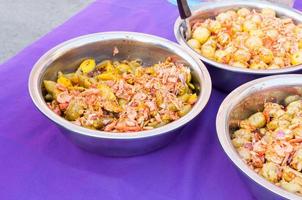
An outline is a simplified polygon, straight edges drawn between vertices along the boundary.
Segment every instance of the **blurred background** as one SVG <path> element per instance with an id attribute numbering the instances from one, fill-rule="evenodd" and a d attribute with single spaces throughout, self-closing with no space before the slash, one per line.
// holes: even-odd
<path id="1" fill-rule="evenodd" d="M 24 48 L 62 23 L 71 17 L 90 4 L 94 0 L 0 0 L 0 42 L 1 46 L 0 51 L 0 64 L 1 64 Z M 222 0 L 187 0 L 192 10 L 193 9 L 201 5 L 200 2 L 220 1 Z M 274 2 L 283 3 L 292 6 L 294 0 L 268 0 Z M 165 0 L 175 5 L 177 4 L 177 0 Z M 296 0 L 301 2 L 302 0 Z"/>
<path id="2" fill-rule="evenodd" d="M 19 0 L 0 0 L 0 11 L 1 15 L 0 20 L 0 42 L 1 46 L 0 51 L 0 64 L 45 34 L 57 26 L 61 24 L 69 18 L 91 3 L 93 0 Z"/>

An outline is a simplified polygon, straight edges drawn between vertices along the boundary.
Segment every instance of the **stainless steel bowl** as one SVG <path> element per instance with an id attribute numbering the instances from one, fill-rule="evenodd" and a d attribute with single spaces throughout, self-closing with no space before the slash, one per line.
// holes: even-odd
<path id="1" fill-rule="evenodd" d="M 55 47 L 42 56 L 33 67 L 29 79 L 29 91 L 32 99 L 37 108 L 47 117 L 61 127 L 64 133 L 78 145 L 88 150 L 112 156 L 130 156 L 149 152 L 163 146 L 168 143 L 178 134 L 181 127 L 189 122 L 200 113 L 207 103 L 211 92 L 211 80 L 208 71 L 200 60 L 184 51 L 180 46 L 165 39 L 141 33 L 123 32 L 106 32 L 82 36 L 65 42 Z M 190 112 L 182 118 L 162 127 L 147 131 L 123 133 L 114 133 L 92 130 L 72 124 L 72 123 L 57 115 L 48 108 L 43 97 L 42 84 L 43 80 L 55 80 L 58 71 L 69 72 L 74 71 L 85 58 L 89 57 L 93 57 L 98 61 L 105 59 L 134 59 L 139 58 L 147 65 L 154 64 L 164 60 L 168 55 L 191 67 L 193 80 L 196 87 L 200 89 L 198 101 Z M 113 50 L 116 46 L 120 52 L 113 57 Z"/>
<path id="2" fill-rule="evenodd" d="M 219 63 L 209 59 L 199 54 L 189 47 L 187 43 L 185 38 L 184 27 L 184 21 L 179 17 L 176 21 L 174 27 L 174 33 L 177 40 L 180 44 L 183 47 L 192 54 L 199 57 L 206 65 L 210 73 L 214 87 L 220 90 L 227 92 L 231 91 L 240 85 L 251 80 L 269 75 L 283 74 L 288 73 L 298 73 L 302 72 L 302 65 L 298 66 L 281 69 L 265 70 L 258 70 L 239 68 L 224 64 Z M 281 5 L 273 4 L 263 1 L 247 0 L 249 1 L 238 0 L 240 1 L 224 1 L 205 3 L 201 4 L 200 8 L 196 9 L 188 20 L 189 21 L 200 19 L 212 18 L 222 12 L 232 9 L 236 9 L 244 7 L 249 8 L 257 9 L 266 8 L 270 8 L 276 11 L 279 16 L 286 16 L 291 18 L 295 21 L 301 23 L 302 21 L 302 14 L 298 11 L 288 7 L 282 7 Z"/>
<path id="3" fill-rule="evenodd" d="M 282 104 L 285 98 L 290 95 L 302 95 L 302 75 L 295 75 L 278 75 L 266 77 L 249 82 L 241 86 L 228 95 L 220 106 L 217 116 L 216 123 L 216 127 L 219 140 L 225 152 L 235 165 L 242 171 L 245 176 L 244 180 L 246 181 L 256 195 L 257 199 L 277 199 L 282 197 L 289 199 L 301 199 L 302 197 L 284 190 L 267 181 L 247 166 L 241 159 L 237 153 L 231 141 L 230 135 L 238 126 L 238 122 L 243 119 L 245 119 L 252 114 L 263 109 L 264 102 L 276 102 Z"/>

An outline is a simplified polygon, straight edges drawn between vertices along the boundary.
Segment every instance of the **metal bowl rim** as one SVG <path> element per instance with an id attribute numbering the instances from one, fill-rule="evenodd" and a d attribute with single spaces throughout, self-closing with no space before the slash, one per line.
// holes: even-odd
<path id="1" fill-rule="evenodd" d="M 216 120 L 216 133 L 218 137 L 220 144 L 230 160 L 247 176 L 253 181 L 270 191 L 279 195 L 285 198 L 297 200 L 302 198 L 299 195 L 289 192 L 282 188 L 275 185 L 268 181 L 264 178 L 259 175 L 253 170 L 248 167 L 239 156 L 232 144 L 228 142 L 230 136 L 227 122 L 230 110 L 233 108 L 234 104 L 246 96 L 247 90 L 257 84 L 258 85 L 274 79 L 282 79 L 286 78 L 295 79 L 302 78 L 302 74 L 292 74 L 288 75 L 277 75 L 260 78 L 246 83 L 242 85 L 237 88 L 226 97 L 221 104 L 217 113 Z M 292 84 L 284 83 L 286 84 L 280 84 L 280 87 L 285 86 L 292 86 Z M 247 97 L 251 95 L 255 92 L 260 91 L 258 90 L 248 93 Z M 274 86 L 270 86 L 272 87 L 267 88 L 274 88 Z M 302 80 L 301 83 L 302 86 Z"/>
<path id="2" fill-rule="evenodd" d="M 180 28 L 183 21 L 179 16 L 174 23 L 174 35 L 178 43 L 188 51 L 192 54 L 198 57 L 198 58 L 206 63 L 218 68 L 229 71 L 247 74 L 270 75 L 289 73 L 298 71 L 302 69 L 302 65 L 293 66 L 285 68 L 279 69 L 268 69 L 264 70 L 248 69 L 236 67 L 229 65 L 216 62 L 203 56 L 199 54 L 195 51 L 188 45 L 186 41 L 179 32 L 179 27 Z M 239 1 L 222 1 L 207 3 L 203 3 L 201 7 L 191 12 L 193 17 L 198 13 L 206 10 L 222 8 L 232 6 L 249 6 L 257 8 L 256 4 L 272 8 L 276 11 L 282 11 L 286 13 L 290 13 L 296 15 L 300 15 L 301 21 L 302 23 L 302 12 L 293 8 L 288 7 L 267 2 L 255 0 L 251 0 L 247 1 L 237 0 Z"/>
<path id="3" fill-rule="evenodd" d="M 54 47 L 45 53 L 35 64 L 29 76 L 28 87 L 29 93 L 34 104 L 46 117 L 60 126 L 73 132 L 83 135 L 97 138 L 121 140 L 128 139 L 136 139 L 150 137 L 167 133 L 180 127 L 186 124 L 195 118 L 203 109 L 206 105 L 210 97 L 212 87 L 210 75 L 202 62 L 195 56 L 193 56 L 183 50 L 181 46 L 164 38 L 147 34 L 135 32 L 113 31 L 115 32 L 102 32 L 85 35 L 68 40 Z M 163 46 L 181 57 L 191 64 L 201 80 L 199 84 L 200 84 L 202 88 L 198 100 L 189 113 L 179 119 L 164 126 L 150 130 L 146 130 L 137 132 L 130 132 L 116 133 L 94 130 L 93 130 L 76 125 L 57 115 L 48 108 L 43 98 L 39 92 L 39 82 L 41 73 L 48 67 L 45 66 L 53 61 L 50 58 L 51 55 L 62 54 L 73 48 L 92 42 L 111 40 L 115 39 L 119 40 L 121 39 L 156 44 Z"/>

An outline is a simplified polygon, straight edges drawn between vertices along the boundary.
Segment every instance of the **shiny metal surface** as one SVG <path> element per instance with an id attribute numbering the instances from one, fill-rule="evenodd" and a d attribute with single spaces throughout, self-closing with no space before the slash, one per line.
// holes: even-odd
<path id="1" fill-rule="evenodd" d="M 302 75 L 296 75 L 293 74 L 289 75 L 278 75 L 266 77 L 249 82 L 241 86 L 228 95 L 220 106 L 216 120 L 216 127 L 219 140 L 225 152 L 235 165 L 242 171 L 245 176 L 244 179 L 248 184 L 255 194 L 257 194 L 257 199 L 278 199 L 282 198 L 293 199 L 301 199 L 302 197 L 284 190 L 267 181 L 247 166 L 241 159 L 237 153 L 231 142 L 230 134 L 238 127 L 238 121 L 246 118 L 253 113 L 263 109 L 264 102 L 276 102 L 282 104 L 285 98 L 290 95 L 302 95 Z"/>
<path id="2" fill-rule="evenodd" d="M 242 84 L 255 79 L 266 76 L 271 75 L 290 73 L 302 73 L 302 65 L 288 68 L 281 69 L 263 70 L 257 70 L 240 68 L 234 67 L 224 64 L 219 63 L 209 59 L 197 53 L 191 48 L 187 45 L 183 31 L 183 21 L 179 16 L 174 25 L 174 33 L 176 38 L 178 42 L 183 47 L 192 54 L 199 57 L 203 61 L 207 67 L 210 73 L 212 80 L 213 86 L 218 89 L 226 92 L 230 92 L 237 87 Z M 206 3 L 201 4 L 199 8 L 192 12 L 192 16 L 188 20 L 192 22 L 197 19 L 202 19 L 214 17 L 220 13 L 230 9 L 235 9 L 244 7 L 257 9 L 266 8 L 270 8 L 276 11 L 279 17 L 284 16 L 289 17 L 293 19 L 297 22 L 302 22 L 302 16 L 301 12 L 291 8 L 263 1 L 250 0 L 248 1 L 239 0 L 237 1 L 225 1 Z"/>
<path id="3" fill-rule="evenodd" d="M 165 39 L 145 34 L 128 32 L 106 32 L 87 35 L 67 41 L 55 47 L 42 56 L 37 62 L 33 68 L 29 78 L 29 91 L 32 99 L 37 108 L 46 116 L 62 128 L 63 132 L 77 144 L 82 147 L 88 150 L 112 156 L 130 156 L 149 152 L 163 146 L 171 141 L 179 132 L 179 128 L 189 122 L 200 113 L 207 103 L 211 92 L 211 81 L 208 71 L 199 59 L 189 54 L 178 45 Z M 43 98 L 42 89 L 42 81 L 46 79 L 55 80 L 58 71 L 69 72 L 74 71 L 78 66 L 82 60 L 88 57 L 92 57 L 99 61 L 105 59 L 134 59 L 138 58 L 142 60 L 145 66 L 163 61 L 169 56 L 191 67 L 192 71 L 192 76 L 195 86 L 200 89 L 198 101 L 190 112 L 186 115 L 178 120 L 156 129 L 139 132 L 125 133 L 114 133 L 92 130 L 79 126 L 73 124 L 61 117 L 57 115 L 48 108 Z M 119 53 L 113 57 L 113 48 L 118 47 Z"/>

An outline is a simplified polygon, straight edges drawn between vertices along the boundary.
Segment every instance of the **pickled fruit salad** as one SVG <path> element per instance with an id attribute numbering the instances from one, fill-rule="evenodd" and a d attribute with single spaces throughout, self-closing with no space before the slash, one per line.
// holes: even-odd
<path id="1" fill-rule="evenodd" d="M 190 68 L 177 61 L 174 62 L 170 57 L 164 61 L 149 67 L 142 67 L 142 62 L 139 60 L 125 60 L 119 61 L 105 60 L 97 64 L 94 59 L 87 59 L 82 62 L 77 70 L 73 73 L 65 73 L 59 72 L 56 82 L 49 80 L 44 80 L 44 85 L 46 92 L 45 99 L 49 108 L 59 115 L 75 124 L 92 129 L 113 132 L 129 132 L 153 129 L 162 126 L 178 119 L 188 113 L 197 100 L 196 88 L 191 81 L 191 73 Z"/>
<path id="2" fill-rule="evenodd" d="M 221 13 L 213 19 L 199 20 L 192 21 L 192 38 L 187 41 L 188 45 L 200 54 L 207 58 L 217 62 L 241 68 L 258 69 L 278 69 L 302 64 L 302 24 L 295 24 L 291 18 L 277 17 L 275 11 L 271 9 L 265 8 L 260 11 L 252 10 L 246 8 L 242 8 L 238 10 L 231 10 Z"/>
<path id="3" fill-rule="evenodd" d="M 240 122 L 240 129 L 235 131 L 232 135 L 232 142 L 243 161 L 250 166 L 249 167 L 269 181 L 291 192 L 302 195 L 302 101 L 300 96 L 294 95 L 295 96 L 290 96 L 285 99 L 285 107 L 276 103 L 265 103 L 263 111 L 255 113 L 248 118 Z"/>

